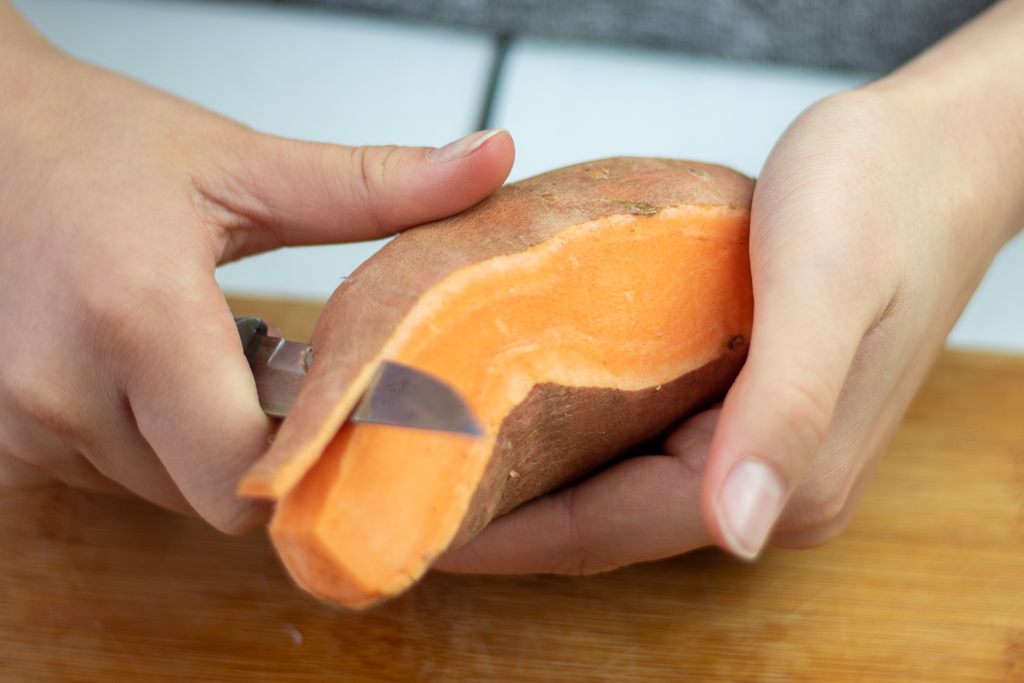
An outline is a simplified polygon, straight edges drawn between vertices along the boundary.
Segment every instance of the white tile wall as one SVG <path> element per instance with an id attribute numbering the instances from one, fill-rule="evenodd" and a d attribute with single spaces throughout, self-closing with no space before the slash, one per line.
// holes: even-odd
<path id="1" fill-rule="evenodd" d="M 486 36 L 311 9 L 258 4 L 145 0 L 14 0 L 17 6 L 46 36 L 71 54 L 121 72 L 204 105 L 262 131 L 299 138 L 356 145 L 373 144 L 441 145 L 474 130 L 493 59 L 493 42 Z M 286 249 L 220 267 L 217 278 L 226 292 L 326 300 L 346 275 L 383 245 L 383 241 L 360 244 Z"/>
<path id="2" fill-rule="evenodd" d="M 517 145 L 517 161 L 514 176 L 520 178 L 580 161 L 619 155 L 686 158 L 723 164 L 755 177 L 777 138 L 801 111 L 820 98 L 867 82 L 869 75 L 709 60 L 668 53 L 625 48 L 570 45 L 521 40 L 510 49 L 496 109 L 496 123 L 513 131 Z"/>
<path id="3" fill-rule="evenodd" d="M 1001 251 L 947 339 L 947 346 L 1001 351 L 1024 352 L 1024 234 L 1018 234 Z"/>
<path id="4" fill-rule="evenodd" d="M 301 138 L 355 144 L 397 143 L 439 145 L 471 131 L 477 118 L 494 49 L 488 36 L 296 7 L 162 0 L 14 0 L 44 33 L 69 52 L 171 91 L 265 131 Z M 819 98 L 865 81 L 868 75 L 716 61 L 625 48 L 573 45 L 527 40 L 513 43 L 495 104 L 494 124 L 511 129 L 518 145 L 513 180 L 578 161 L 621 154 L 684 157 L 723 163 L 755 176 L 777 137 L 801 110 Z M 226 292 L 325 299 L 343 277 L 380 246 L 369 244 L 283 250 L 219 268 L 218 278 Z M 1024 237 L 1016 239 L 1001 253 L 948 340 L 951 345 L 1024 351 Z"/>

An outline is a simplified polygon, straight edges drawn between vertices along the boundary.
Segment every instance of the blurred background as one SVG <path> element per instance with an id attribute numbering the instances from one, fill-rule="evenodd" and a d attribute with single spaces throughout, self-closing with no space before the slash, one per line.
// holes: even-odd
<path id="1" fill-rule="evenodd" d="M 724 164 L 756 177 L 775 140 L 803 109 L 824 96 L 862 84 L 878 75 L 687 56 L 673 52 L 536 39 L 509 40 L 483 33 L 341 11 L 283 5 L 152 0 L 13 0 L 42 33 L 67 52 L 171 92 L 265 132 L 304 139 L 349 144 L 443 145 L 485 125 L 510 129 L 516 141 L 517 157 L 511 181 L 580 161 L 617 155 L 681 157 Z M 218 268 L 217 279 L 227 294 L 324 301 L 351 271 L 383 245 L 381 241 L 357 244 L 283 249 Z M 1002 251 L 949 338 L 950 346 L 1024 352 L 1024 238 L 1018 236 Z"/>

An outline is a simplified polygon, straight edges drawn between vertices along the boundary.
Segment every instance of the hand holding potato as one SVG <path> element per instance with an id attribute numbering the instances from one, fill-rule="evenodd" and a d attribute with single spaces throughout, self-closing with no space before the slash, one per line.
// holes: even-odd
<path id="1" fill-rule="evenodd" d="M 629 459 L 567 490 L 536 500 L 494 522 L 470 543 L 448 554 L 435 566 L 450 571 L 593 573 L 635 562 L 661 558 L 715 543 L 743 558 L 754 558 L 764 546 L 807 547 L 833 538 L 847 524 L 882 452 L 950 330 L 997 251 L 1024 223 L 1024 80 L 1005 76 L 1024 72 L 1024 1 L 999 3 L 961 31 L 885 79 L 812 105 L 788 130 L 772 151 L 755 188 L 750 243 L 755 313 L 749 360 L 722 405 L 688 420 L 665 444 L 666 455 Z"/>

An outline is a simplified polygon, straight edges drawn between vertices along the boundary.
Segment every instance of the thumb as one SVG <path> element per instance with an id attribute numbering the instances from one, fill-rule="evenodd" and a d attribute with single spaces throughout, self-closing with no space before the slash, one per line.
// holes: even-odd
<path id="1" fill-rule="evenodd" d="M 298 141 L 245 131 L 244 140 L 227 166 L 226 184 L 210 198 L 243 219 L 229 226 L 219 263 L 283 246 L 373 240 L 462 211 L 490 195 L 504 183 L 514 161 L 514 144 L 508 131 L 497 129 L 476 132 L 439 149 L 424 147 L 355 147 Z"/>
<path id="2" fill-rule="evenodd" d="M 834 268 L 820 259 L 793 263 L 777 261 L 759 274 L 755 271 L 755 317 L 748 360 L 725 400 L 706 463 L 701 492 L 701 510 L 709 531 L 719 545 L 744 559 L 752 559 L 761 551 L 795 487 L 799 484 L 826 437 L 834 411 L 861 340 L 875 317 L 870 307 L 851 295 Z"/>

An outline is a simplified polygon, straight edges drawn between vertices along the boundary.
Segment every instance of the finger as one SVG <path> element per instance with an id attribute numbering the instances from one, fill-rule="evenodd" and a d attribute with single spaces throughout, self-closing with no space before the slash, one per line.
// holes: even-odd
<path id="1" fill-rule="evenodd" d="M 830 429 L 813 462 L 789 501 L 770 539 L 772 547 L 803 548 L 816 546 L 835 538 L 849 523 L 906 409 L 934 359 L 935 351 L 919 341 L 901 349 L 905 342 L 898 333 L 903 324 L 899 312 L 886 316 L 867 333 L 862 340 L 838 401 Z M 911 308 L 904 297 L 902 311 Z M 941 349 L 941 335 L 933 345 Z"/>
<path id="2" fill-rule="evenodd" d="M 690 420 L 665 444 L 670 456 L 644 456 L 626 460 L 574 487 L 535 500 L 494 521 L 469 543 L 443 556 L 434 566 L 444 571 L 480 573 L 534 573 L 589 574 L 610 570 L 637 562 L 653 560 L 679 554 L 711 543 L 697 506 L 700 478 L 718 411 L 712 409 Z"/>
<path id="3" fill-rule="evenodd" d="M 158 314 L 138 323 L 147 327 L 134 333 L 150 342 L 130 359 L 132 368 L 126 392 L 140 431 L 192 508 L 219 530 L 239 534 L 265 521 L 270 512 L 266 503 L 236 497 L 234 491 L 242 474 L 269 446 L 270 422 L 260 409 L 252 375 L 243 354 L 233 318 L 216 284 L 197 267 L 184 269 L 187 274 L 166 285 L 181 293 L 180 298 L 163 304 Z"/>
<path id="4" fill-rule="evenodd" d="M 770 540 L 772 547 L 794 549 L 804 549 L 819 546 L 837 537 L 849 524 L 869 483 L 874 472 L 877 458 L 860 471 L 845 496 L 841 507 L 819 523 L 794 529 L 778 530 L 773 533 Z"/>
<path id="5" fill-rule="evenodd" d="M 37 357 L 21 360 L 6 371 L 4 379 L 8 397 L 0 402 L 0 452 L 73 487 L 109 493 L 125 494 L 130 491 L 168 509 L 187 514 L 195 514 L 150 446 L 141 435 L 124 397 L 104 368 L 117 365 L 121 359 L 120 350 L 104 343 L 105 336 L 79 333 L 75 343 L 69 343 L 57 335 L 37 334 L 32 338 Z M 130 329 L 138 317 L 138 306 L 132 306 L 124 315 L 129 319 L 123 323 Z"/>
<path id="6" fill-rule="evenodd" d="M 715 542 L 742 558 L 752 559 L 760 552 L 794 489 L 799 483 L 827 434 L 835 408 L 862 337 L 881 313 L 873 297 L 854 281 L 846 282 L 842 274 L 858 270 L 856 265 L 827 262 L 820 254 L 838 254 L 839 259 L 857 251 L 832 244 L 826 249 L 812 243 L 818 239 L 830 239 L 827 226 L 815 226 L 816 233 L 801 233 L 810 243 L 805 252 L 791 243 L 779 254 L 761 252 L 755 257 L 757 245 L 752 236 L 752 271 L 754 276 L 755 316 L 748 360 L 725 400 L 717 431 L 712 442 L 701 492 L 702 511 Z"/>
<path id="7" fill-rule="evenodd" d="M 227 167 L 234 186 L 220 190 L 207 188 L 216 202 L 248 220 L 230 227 L 221 262 L 284 245 L 316 244 L 375 239 L 459 212 L 492 194 L 505 181 L 514 161 L 514 145 L 507 130 L 490 130 L 477 132 L 439 149 L 420 147 L 351 147 L 297 141 L 263 135 L 255 136 Z"/>
<path id="8" fill-rule="evenodd" d="M 108 493 L 125 493 L 125 489 L 99 472 L 95 466 L 74 447 L 66 443 L 65 439 L 37 424 L 30 416 L 11 411 L 9 407 L 3 412 L 7 418 L 0 427 L 0 486 L 18 489 L 29 489 L 56 483 L 62 483 L 72 487 Z M 25 404 L 33 403 L 26 399 Z"/>
<path id="9" fill-rule="evenodd" d="M 144 439 L 132 415 L 115 410 L 106 410 L 96 424 L 105 426 L 102 434 L 96 438 L 95 445 L 83 448 L 83 453 L 99 472 L 112 482 L 118 482 L 122 491 L 127 490 L 160 506 L 179 513 L 193 516 L 197 514 L 180 490 L 150 444 Z"/>

